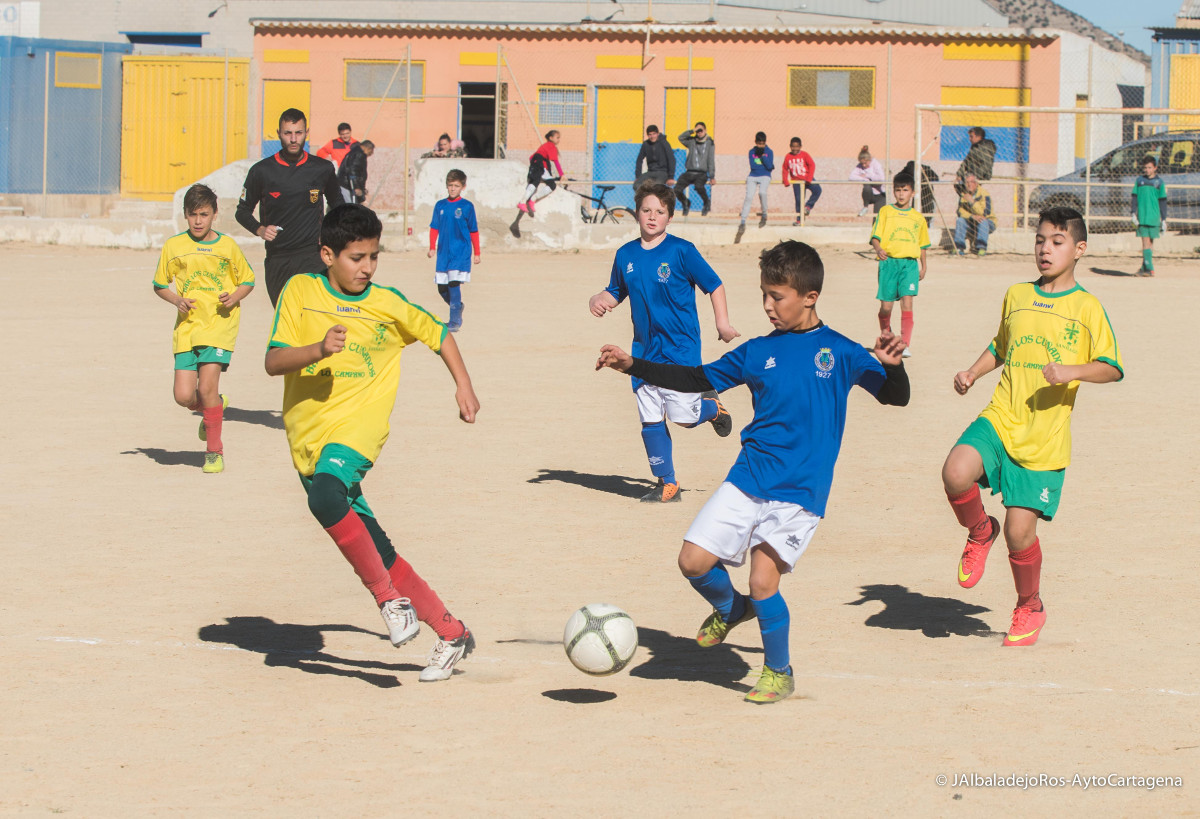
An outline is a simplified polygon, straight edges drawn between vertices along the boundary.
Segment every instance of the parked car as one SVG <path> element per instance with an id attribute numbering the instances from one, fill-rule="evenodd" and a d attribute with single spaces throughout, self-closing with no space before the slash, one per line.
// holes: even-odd
<path id="1" fill-rule="evenodd" d="M 1200 220 L 1200 131 L 1156 134 L 1125 144 L 1094 161 L 1090 166 L 1092 183 L 1120 183 L 1111 187 L 1092 187 L 1089 209 L 1085 211 L 1085 167 L 1039 186 L 1030 193 L 1030 211 L 1034 214 L 1048 207 L 1067 206 L 1090 215 L 1089 229 L 1098 232 L 1133 228 L 1130 222 L 1132 188 L 1135 180 L 1142 172 L 1143 159 L 1149 154 L 1158 162 L 1158 174 L 1165 180 L 1168 196 L 1168 222 L 1181 230 L 1200 231 L 1200 222 L 1189 224 L 1176 222 L 1180 219 Z M 1190 189 L 1182 185 L 1198 186 Z"/>

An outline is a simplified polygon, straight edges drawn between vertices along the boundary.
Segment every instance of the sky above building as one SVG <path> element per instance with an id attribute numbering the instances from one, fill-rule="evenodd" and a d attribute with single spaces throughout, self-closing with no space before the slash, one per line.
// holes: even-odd
<path id="1" fill-rule="evenodd" d="M 1084 17 L 1096 25 L 1113 34 L 1124 32 L 1122 38 L 1129 44 L 1149 55 L 1152 43 L 1152 33 L 1148 27 L 1161 27 L 1174 25 L 1176 15 L 1181 5 L 1181 0 L 1142 0 L 1135 2 L 1128 0 L 1055 0 L 1058 4 Z"/>

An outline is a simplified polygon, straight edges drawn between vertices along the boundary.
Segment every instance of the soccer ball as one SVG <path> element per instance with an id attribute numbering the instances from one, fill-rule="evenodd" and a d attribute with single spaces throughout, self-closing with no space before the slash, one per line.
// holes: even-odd
<path id="1" fill-rule="evenodd" d="M 629 615 L 617 607 L 607 604 L 589 604 L 574 612 L 566 623 L 563 640 L 563 644 L 568 658 L 580 670 L 593 676 L 604 676 L 616 673 L 626 667 L 635 654 L 638 644 L 637 629 Z"/>

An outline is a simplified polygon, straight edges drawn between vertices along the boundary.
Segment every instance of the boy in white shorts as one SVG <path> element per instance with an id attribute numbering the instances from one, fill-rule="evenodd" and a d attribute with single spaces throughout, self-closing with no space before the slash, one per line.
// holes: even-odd
<path id="1" fill-rule="evenodd" d="M 740 334 L 729 323 L 723 282 L 692 243 L 665 233 L 675 208 L 674 192 L 664 184 L 644 184 L 634 196 L 641 237 L 622 246 L 616 253 L 608 287 L 591 298 L 588 306 L 593 316 L 602 317 L 628 297 L 634 326 L 633 355 L 656 363 L 697 366 L 701 363 L 700 329 L 694 290 L 698 287 L 710 296 L 719 339 L 727 343 Z M 632 381 L 642 427 L 642 435 L 652 474 L 658 479 L 656 487 L 640 499 L 644 502 L 680 501 L 680 487 L 674 471 L 671 440 L 666 420 L 690 428 L 709 421 L 721 437 L 729 436 L 733 421 L 713 391 L 679 391 L 661 388 L 634 377 Z"/>
<path id="2" fill-rule="evenodd" d="M 447 328 L 450 332 L 457 332 L 462 326 L 463 304 L 461 298 L 461 285 L 470 282 L 471 264 L 479 264 L 481 260 L 479 235 L 474 204 L 460 196 L 467 182 L 466 173 L 453 168 L 446 176 L 447 198 L 436 202 L 431 221 L 428 257 L 436 257 L 435 280 L 439 293 L 451 310 Z"/>
<path id="3" fill-rule="evenodd" d="M 858 384 L 884 404 L 903 406 L 909 401 L 909 380 L 902 364 L 903 340 L 884 331 L 871 351 L 822 324 L 814 308 L 823 284 L 823 265 L 817 252 L 806 244 L 787 240 L 762 253 L 760 263 L 764 309 L 776 331 L 744 343 L 710 365 L 691 367 L 656 363 L 633 357 L 613 345 L 603 346 L 596 368 L 607 366 L 640 379 L 677 390 L 726 390 L 743 383 L 753 392 L 755 416 L 742 433 L 742 450 L 726 479 L 701 510 L 687 532 L 678 560 L 681 572 L 714 609 L 696 636 L 700 647 L 721 644 L 731 628 L 754 617 L 758 618 L 764 646 L 764 667 L 758 682 L 744 699 L 757 704 L 777 702 L 795 691 L 789 656 L 790 615 L 778 588 L 781 578 L 803 554 L 825 510 L 845 423 L 848 393 Z M 736 591 L 725 566 L 741 566 L 750 555 L 749 597 Z"/>

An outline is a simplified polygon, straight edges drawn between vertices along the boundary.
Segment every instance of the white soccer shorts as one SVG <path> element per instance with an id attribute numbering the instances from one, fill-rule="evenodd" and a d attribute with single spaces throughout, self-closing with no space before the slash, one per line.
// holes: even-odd
<path id="1" fill-rule="evenodd" d="M 640 419 L 643 424 L 651 424 L 660 422 L 665 418 L 675 423 L 692 425 L 698 423 L 700 417 L 702 400 L 700 393 L 685 393 L 646 384 L 642 384 L 635 393 Z"/>
<path id="2" fill-rule="evenodd" d="M 448 285 L 451 281 L 463 283 L 468 283 L 470 280 L 470 271 L 449 270 L 451 271 L 435 271 L 435 284 L 440 285 Z"/>
<path id="3" fill-rule="evenodd" d="M 716 556 L 727 565 L 742 566 L 749 550 L 760 543 L 768 543 L 791 570 L 807 548 L 821 518 L 796 503 L 766 500 L 747 494 L 729 482 L 723 482 L 704 505 L 685 534 L 685 539 Z"/>

